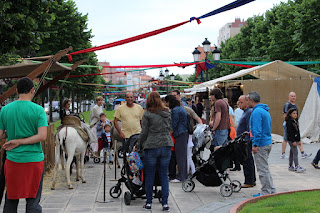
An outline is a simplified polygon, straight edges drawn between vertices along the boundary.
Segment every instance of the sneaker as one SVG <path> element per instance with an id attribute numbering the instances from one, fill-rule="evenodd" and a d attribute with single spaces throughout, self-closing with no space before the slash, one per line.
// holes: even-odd
<path id="1" fill-rule="evenodd" d="M 144 205 L 143 208 L 143 209 L 147 210 L 151 210 L 152 207 L 151 204 L 148 203 Z"/>
<path id="2" fill-rule="evenodd" d="M 306 171 L 306 169 L 298 165 L 296 168 L 296 173 L 302 173 Z"/>
<path id="3" fill-rule="evenodd" d="M 301 155 L 302 159 L 304 159 L 309 157 L 313 154 L 311 153 L 306 153 L 305 151 L 305 153 Z"/>
<path id="4" fill-rule="evenodd" d="M 172 180 L 169 182 L 174 183 L 181 183 L 181 181 L 177 179 L 173 179 L 175 180 Z"/>
<path id="5" fill-rule="evenodd" d="M 296 171 L 296 168 L 292 166 L 289 166 L 288 170 L 291 171 Z"/>
<path id="6" fill-rule="evenodd" d="M 170 206 L 169 208 L 168 204 L 164 204 L 166 205 L 163 205 L 163 211 L 170 211 Z"/>
<path id="7" fill-rule="evenodd" d="M 282 155 L 281 153 L 280 159 L 288 159 L 288 158 L 285 154 L 284 152 Z"/>
<path id="8" fill-rule="evenodd" d="M 320 169 L 320 167 L 318 166 L 319 165 L 313 162 L 311 162 L 311 165 L 316 169 Z"/>
<path id="9" fill-rule="evenodd" d="M 253 197 L 258 197 L 262 195 L 260 194 L 259 192 L 258 194 L 254 194 Z"/>

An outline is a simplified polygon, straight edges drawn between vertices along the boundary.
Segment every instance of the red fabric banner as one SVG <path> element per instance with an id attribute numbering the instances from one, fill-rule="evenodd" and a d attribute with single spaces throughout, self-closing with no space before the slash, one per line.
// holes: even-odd
<path id="1" fill-rule="evenodd" d="M 191 63 L 182 63 L 168 64 L 152 65 L 135 65 L 119 66 L 103 66 L 103 68 L 154 68 L 169 67 L 173 67 L 175 66 L 180 67 L 184 67 L 192 65 L 204 63 L 205 62 L 193 62 Z"/>
<path id="2" fill-rule="evenodd" d="M 197 65 L 196 74 L 196 79 L 201 72 L 202 71 L 208 70 L 207 69 L 207 68 L 205 64 L 205 62 L 202 62 Z"/>
<path id="3" fill-rule="evenodd" d="M 236 64 L 226 64 L 229 65 L 243 67 L 250 68 L 255 67 L 250 65 Z"/>
<path id="4" fill-rule="evenodd" d="M 190 21 L 187 21 L 183 22 L 163 28 L 157 30 L 142 34 L 132 37 L 118 41 L 111 43 L 95 47 L 89 48 L 71 53 L 68 55 L 69 61 L 72 61 L 72 55 L 75 55 L 83 53 L 92 52 L 99 50 L 100 50 L 117 46 L 132 42 L 138 40 L 162 33 L 170 30 L 185 24 L 189 22 Z"/>

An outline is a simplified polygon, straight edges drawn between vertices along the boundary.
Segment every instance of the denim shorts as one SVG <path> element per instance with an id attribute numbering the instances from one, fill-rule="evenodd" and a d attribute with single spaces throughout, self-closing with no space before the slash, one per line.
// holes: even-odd
<path id="1" fill-rule="evenodd" d="M 287 141 L 287 132 L 286 121 L 283 122 L 283 127 L 284 131 L 283 138 L 284 141 Z"/>
<path id="2" fill-rule="evenodd" d="M 214 139 L 213 143 L 214 147 L 223 145 L 228 139 L 228 133 L 229 133 L 228 129 L 225 129 L 221 130 L 215 130 Z"/>

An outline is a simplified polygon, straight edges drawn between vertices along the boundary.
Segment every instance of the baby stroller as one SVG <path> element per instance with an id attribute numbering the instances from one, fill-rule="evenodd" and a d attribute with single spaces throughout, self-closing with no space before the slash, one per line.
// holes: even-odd
<path id="1" fill-rule="evenodd" d="M 209 150 L 212 142 L 212 133 L 209 126 L 204 124 L 197 124 L 194 128 L 192 139 L 194 145 L 192 151 L 192 159 L 195 165 L 195 167 L 199 167 L 201 165 L 205 162 L 206 158 L 204 155 L 205 147 L 208 151 Z"/>
<path id="2" fill-rule="evenodd" d="M 237 180 L 231 180 L 226 170 L 230 164 L 233 159 L 237 159 L 242 164 L 248 156 L 247 146 L 249 141 L 248 133 L 243 133 L 237 137 L 233 140 L 227 142 L 219 148 L 210 154 L 209 159 L 205 161 L 198 167 L 196 169 L 195 173 L 189 176 L 189 178 L 182 183 L 182 187 L 185 192 L 191 192 L 195 188 L 195 184 L 192 178 L 195 178 L 201 183 L 206 186 L 220 186 L 220 194 L 225 197 L 229 197 L 233 192 L 239 192 L 241 189 L 241 183 Z M 228 180 L 229 184 L 225 181 Z"/>
<path id="3" fill-rule="evenodd" d="M 145 198 L 144 168 L 139 173 L 140 178 L 136 178 L 138 177 L 130 171 L 128 160 L 129 155 L 132 151 L 132 150 L 139 138 L 139 134 L 134 134 L 129 139 L 124 142 L 123 146 L 123 150 L 124 154 L 123 157 L 124 161 L 123 166 L 121 170 L 121 177 L 118 181 L 116 185 L 110 188 L 109 193 L 112 198 L 117 198 L 121 195 L 122 191 L 121 187 L 121 183 L 125 183 L 125 185 L 129 191 L 124 192 L 124 201 L 126 205 L 130 205 L 131 201 L 136 199 L 134 198 Z M 157 190 L 157 186 L 160 186 L 160 182 L 158 174 L 156 172 L 154 184 L 155 185 L 154 190 L 154 197 L 159 199 L 160 202 L 162 197 L 161 194 L 161 190 Z M 143 163 L 143 153 L 138 152 Z"/>

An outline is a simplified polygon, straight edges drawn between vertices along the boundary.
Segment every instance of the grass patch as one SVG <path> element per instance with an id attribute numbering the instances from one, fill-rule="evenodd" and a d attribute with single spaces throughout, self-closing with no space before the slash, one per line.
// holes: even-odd
<path id="1" fill-rule="evenodd" d="M 109 111 L 103 110 L 109 120 L 114 120 L 114 116 L 115 110 Z M 83 112 L 81 113 L 84 117 L 86 123 L 89 123 L 89 119 L 90 117 L 91 111 L 85 111 L 87 112 Z M 58 128 L 61 124 L 61 120 L 57 120 L 59 121 L 53 122 L 55 131 L 56 133 L 57 126 Z M 52 124 L 51 122 L 50 124 Z"/>
<path id="2" fill-rule="evenodd" d="M 312 213 L 320 212 L 320 204 L 319 200 L 320 196 L 320 191 L 310 191 L 306 192 L 298 192 L 290 194 L 285 194 L 268 198 L 261 200 L 257 201 L 256 203 L 248 204 L 239 212 L 241 213 L 257 213 L 255 212 L 264 213 L 299 213 L 303 212 Z"/>

